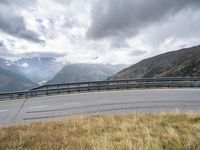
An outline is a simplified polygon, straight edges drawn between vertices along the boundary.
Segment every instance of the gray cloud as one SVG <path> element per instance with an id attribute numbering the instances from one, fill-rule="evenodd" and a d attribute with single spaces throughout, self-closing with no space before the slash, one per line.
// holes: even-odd
<path id="1" fill-rule="evenodd" d="M 16 6 L 20 8 L 24 7 L 31 6 L 31 7 L 36 5 L 37 0 L 0 0 L 0 4 L 3 4 L 9 6 Z"/>
<path id="2" fill-rule="evenodd" d="M 94 39 L 98 39 L 108 37 L 112 37 L 117 36 L 127 38 L 125 37 L 130 37 L 134 36 L 140 32 L 144 28 L 158 22 L 166 21 L 169 17 L 174 15 L 182 10 L 191 8 L 199 9 L 200 5 L 200 0 L 98 0 L 93 7 L 92 12 L 92 23 L 90 27 L 87 32 L 87 37 Z"/>
<path id="3" fill-rule="evenodd" d="M 0 3 L 3 4 L 8 4 L 10 2 L 6 0 L 0 0 Z"/>
<path id="4" fill-rule="evenodd" d="M 0 55 L 1 53 L 0 57 L 7 58 L 18 58 L 16 59 L 24 58 L 28 58 L 39 57 L 54 58 L 62 57 L 66 55 L 68 54 L 66 53 L 50 52 L 26 52 L 18 54 L 11 53 L 13 52 L 11 50 L 7 48 L 6 43 L 5 45 L 4 41 L 0 41 Z M 26 49 L 26 47 L 21 47 L 24 49 Z"/>
<path id="5" fill-rule="evenodd" d="M 29 57 L 41 57 L 54 58 L 61 57 L 68 54 L 64 53 L 66 54 L 62 53 L 58 53 L 54 52 L 56 53 L 52 52 L 28 52 L 30 53 L 25 53 L 21 54 L 20 58 L 21 56 L 22 58 Z"/>
<path id="6" fill-rule="evenodd" d="M 0 47 L 3 47 L 4 45 L 3 41 L 0 41 Z"/>
<path id="7" fill-rule="evenodd" d="M 0 30 L 6 33 L 16 37 L 20 38 L 37 43 L 44 43 L 44 41 L 40 39 L 38 34 L 32 31 L 27 29 L 24 21 L 22 17 L 16 14 L 15 12 L 10 5 L 7 5 L 1 4 L 1 3 L 5 1 L 1 1 L 0 5 Z M 7 4 L 8 2 L 7 3 L 5 2 Z"/>
<path id="8" fill-rule="evenodd" d="M 129 54 L 131 56 L 138 56 L 143 55 L 147 52 L 143 50 L 132 50 L 134 51 L 130 51 Z"/>
<path id="9" fill-rule="evenodd" d="M 190 41 L 193 41 L 193 43 L 195 39 L 199 41 L 198 39 L 200 39 L 200 32 L 199 28 L 200 24 L 200 10 L 196 11 L 195 11 L 191 9 L 186 11 L 184 10 L 180 12 L 171 19 L 166 23 L 165 24 L 159 23 L 153 26 L 148 29 L 148 28 L 142 32 L 142 33 L 146 35 L 145 43 L 150 43 L 155 47 L 159 45 L 160 43 L 164 43 L 167 39 L 173 38 L 175 40 L 180 40 L 181 42 L 185 41 L 186 42 L 182 45 L 181 43 L 180 47 L 190 47 L 188 46 L 182 46 L 184 45 L 191 44 Z M 198 41 L 196 44 L 192 43 L 195 45 L 200 43 Z"/>
<path id="10" fill-rule="evenodd" d="M 0 55 L 1 53 L 0 57 L 5 57 L 12 56 L 12 55 L 8 50 L 6 46 L 3 41 L 0 41 Z"/>
<path id="11" fill-rule="evenodd" d="M 113 39 L 112 37 L 110 44 L 110 48 L 128 48 L 129 46 L 129 45 L 126 40 L 121 40 L 120 37 L 114 37 Z"/>
<path id="12" fill-rule="evenodd" d="M 76 25 L 77 27 L 78 23 L 76 21 L 71 18 L 65 18 L 65 22 L 63 26 L 68 28 L 72 28 Z"/>
<path id="13" fill-rule="evenodd" d="M 72 0 L 56 0 L 54 1 L 58 2 L 62 4 L 69 5 L 74 1 Z"/>
<path id="14" fill-rule="evenodd" d="M 41 19 L 43 18 L 37 18 L 36 20 L 39 24 L 39 29 L 38 27 L 39 32 L 43 34 L 44 35 L 46 36 L 44 37 L 51 39 L 55 39 L 56 37 L 55 27 L 56 27 L 54 20 L 50 19 L 52 18 L 47 18 Z M 43 24 L 43 22 L 46 22 L 46 25 Z"/>

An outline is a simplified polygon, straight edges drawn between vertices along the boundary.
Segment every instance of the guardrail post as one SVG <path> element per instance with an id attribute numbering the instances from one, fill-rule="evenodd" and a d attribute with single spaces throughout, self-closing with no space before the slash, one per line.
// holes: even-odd
<path id="1" fill-rule="evenodd" d="M 97 82 L 97 91 L 101 90 L 99 88 L 99 82 Z"/>
<path id="2" fill-rule="evenodd" d="M 117 82 L 117 89 L 119 89 L 118 85 L 119 83 L 117 80 L 116 84 Z"/>
<path id="3" fill-rule="evenodd" d="M 192 87 L 194 83 L 195 82 L 191 83 L 190 82 L 190 87 Z M 195 86 L 196 88 L 196 85 Z M 198 86 L 197 85 L 197 87 L 198 87 Z"/>
<path id="4" fill-rule="evenodd" d="M 88 82 L 88 91 L 90 91 L 90 87 L 89 89 L 90 84 Z"/>
<path id="5" fill-rule="evenodd" d="M 78 82 L 78 92 L 80 92 L 80 84 Z"/>
<path id="6" fill-rule="evenodd" d="M 136 88 L 140 88 L 140 82 L 136 81 Z"/>
<path id="7" fill-rule="evenodd" d="M 69 87 L 69 83 L 67 86 L 68 89 L 67 92 L 70 93 Z"/>
<path id="8" fill-rule="evenodd" d="M 169 89 L 170 85 L 170 81 L 167 82 L 167 86 Z"/>
<path id="9" fill-rule="evenodd" d="M 60 92 L 60 88 L 58 84 L 58 89 L 57 93 L 59 94 Z"/>
<path id="10" fill-rule="evenodd" d="M 107 90 L 109 90 L 109 82 L 107 82 Z"/>
<path id="11" fill-rule="evenodd" d="M 48 85 L 46 88 L 46 95 L 48 95 Z"/>
<path id="12" fill-rule="evenodd" d="M 181 86 L 179 82 L 178 85 L 179 89 Z"/>
<path id="13" fill-rule="evenodd" d="M 24 96 L 25 96 L 26 99 L 27 97 L 27 91 Z"/>

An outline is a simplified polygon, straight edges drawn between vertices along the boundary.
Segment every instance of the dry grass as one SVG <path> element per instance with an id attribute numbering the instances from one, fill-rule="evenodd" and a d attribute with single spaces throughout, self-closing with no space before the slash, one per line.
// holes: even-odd
<path id="1" fill-rule="evenodd" d="M 200 149 L 200 114 L 181 114 L 178 113 L 174 114 L 131 114 L 127 115 L 105 116 L 77 117 L 71 118 L 67 118 L 63 120 L 33 123 L 28 125 L 23 125 L 0 128 L 0 150 L 13 149 L 28 149 L 57 150 L 61 149 L 78 150 L 124 150 L 132 149 L 139 150 L 154 150 L 167 149 L 172 150 L 176 149 L 185 150 L 183 149 L 193 150 Z"/>

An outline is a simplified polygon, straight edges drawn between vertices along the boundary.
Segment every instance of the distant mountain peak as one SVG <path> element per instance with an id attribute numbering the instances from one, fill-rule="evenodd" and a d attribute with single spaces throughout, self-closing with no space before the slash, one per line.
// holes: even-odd
<path id="1" fill-rule="evenodd" d="M 95 64 L 79 63 L 77 64 L 69 64 L 65 65 L 61 71 L 55 75 L 55 77 L 48 82 L 47 83 L 47 84 L 52 83 L 63 83 L 74 82 L 89 81 L 106 80 L 107 78 L 108 77 L 125 67 L 122 65 L 113 65 Z"/>

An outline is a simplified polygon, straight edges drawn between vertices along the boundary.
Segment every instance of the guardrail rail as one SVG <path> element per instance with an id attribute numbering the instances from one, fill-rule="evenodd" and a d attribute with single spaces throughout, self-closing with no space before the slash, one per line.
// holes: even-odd
<path id="1" fill-rule="evenodd" d="M 117 80 L 108 80 L 102 81 L 84 82 L 68 83 L 56 84 L 50 84 L 44 85 L 25 91 L 10 92 L 4 93 L 0 93 L 0 99 L 11 99 L 26 98 L 40 96 L 56 94 L 65 93 L 82 92 L 95 91 L 124 89 L 145 88 L 162 88 L 167 87 L 171 88 L 184 87 L 200 87 L 200 77 L 170 77 L 172 78 L 167 77 L 164 77 L 160 78 L 139 78 L 135 79 Z"/>

